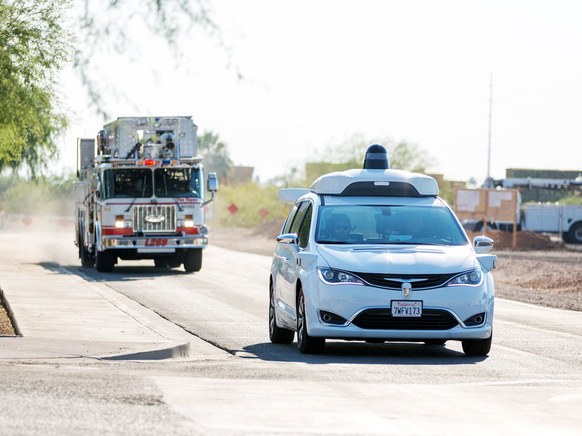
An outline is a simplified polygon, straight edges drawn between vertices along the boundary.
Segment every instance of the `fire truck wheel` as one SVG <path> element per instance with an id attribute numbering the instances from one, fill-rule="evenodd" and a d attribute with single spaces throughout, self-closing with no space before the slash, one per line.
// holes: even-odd
<path id="1" fill-rule="evenodd" d="M 110 272 L 113 270 L 115 263 L 115 256 L 111 252 L 107 251 L 96 252 L 96 256 L 95 265 L 98 272 Z"/>
<path id="2" fill-rule="evenodd" d="M 94 265 L 94 259 L 84 245 L 81 242 L 79 250 L 79 254 L 81 261 L 82 267 L 85 268 L 92 268 Z"/>
<path id="3" fill-rule="evenodd" d="M 186 252 L 184 259 L 184 269 L 188 272 L 196 272 L 200 270 L 202 265 L 202 249 L 193 249 L 195 250 L 190 250 Z"/>

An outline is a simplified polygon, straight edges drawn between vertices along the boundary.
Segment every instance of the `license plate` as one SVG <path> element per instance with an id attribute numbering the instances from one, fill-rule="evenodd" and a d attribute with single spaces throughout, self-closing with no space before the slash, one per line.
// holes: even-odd
<path id="1" fill-rule="evenodd" d="M 395 300 L 391 302 L 391 313 L 393 317 L 422 317 L 422 301 L 411 301 Z"/>

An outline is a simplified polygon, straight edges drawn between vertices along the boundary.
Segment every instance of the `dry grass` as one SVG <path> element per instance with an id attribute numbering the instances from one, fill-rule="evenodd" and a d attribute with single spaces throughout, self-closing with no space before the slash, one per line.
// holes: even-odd
<path id="1" fill-rule="evenodd" d="M 11 321 L 3 305 L 0 305 L 0 335 L 9 336 L 14 336 L 15 332 Z"/>

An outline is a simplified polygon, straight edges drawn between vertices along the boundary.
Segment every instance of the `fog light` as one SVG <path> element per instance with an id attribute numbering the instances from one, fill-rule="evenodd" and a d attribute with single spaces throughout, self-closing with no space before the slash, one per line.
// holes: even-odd
<path id="1" fill-rule="evenodd" d="M 346 323 L 346 319 L 338 315 L 331 312 L 325 311 L 320 310 L 319 312 L 321 318 L 325 323 L 338 325 L 342 325 Z"/>
<path id="2" fill-rule="evenodd" d="M 467 326 L 477 326 L 483 324 L 485 320 L 485 313 L 479 313 L 465 320 L 464 323 Z"/>

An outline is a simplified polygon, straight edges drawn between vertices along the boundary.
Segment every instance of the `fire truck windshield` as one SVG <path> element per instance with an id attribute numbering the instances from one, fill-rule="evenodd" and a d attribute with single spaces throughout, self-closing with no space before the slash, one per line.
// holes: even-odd
<path id="1" fill-rule="evenodd" d="M 195 197 L 202 198 L 202 174 L 199 169 L 187 168 L 159 168 L 154 170 L 154 175 L 155 197 Z"/>
<path id="2" fill-rule="evenodd" d="M 103 199 L 116 198 L 148 198 L 153 196 L 160 197 L 193 197 L 202 198 L 202 170 L 191 168 L 158 168 L 153 171 L 149 168 L 115 168 L 105 170 L 103 174 L 102 187 L 102 195 Z"/>
<path id="3" fill-rule="evenodd" d="M 152 173 L 150 169 L 123 168 L 117 169 L 109 169 L 104 171 L 102 193 L 104 199 L 113 198 L 124 198 L 151 197 L 153 193 L 152 177 Z"/>

